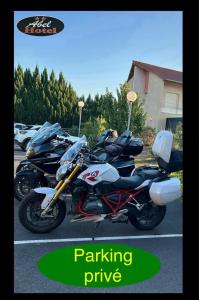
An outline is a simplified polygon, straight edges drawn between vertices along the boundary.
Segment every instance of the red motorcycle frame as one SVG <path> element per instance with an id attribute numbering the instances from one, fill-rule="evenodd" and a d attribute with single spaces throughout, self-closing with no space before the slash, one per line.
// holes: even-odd
<path id="1" fill-rule="evenodd" d="M 134 198 L 134 197 L 143 192 L 144 188 L 143 188 L 138 191 L 131 190 L 127 190 L 121 189 L 123 190 L 116 190 L 108 193 L 102 194 L 104 195 L 99 196 L 99 198 L 102 202 L 104 201 L 107 206 L 111 209 L 111 212 L 106 215 L 109 217 L 111 217 L 113 215 Z M 85 197 L 84 193 L 81 190 L 80 195 L 80 199 L 77 204 L 76 207 L 76 213 L 86 217 L 96 216 L 99 214 L 93 213 L 89 213 L 85 212 L 82 208 L 84 203 Z M 108 198 L 108 197 L 112 195 L 117 195 L 117 200 L 115 201 L 114 199 L 114 201 Z M 128 196 L 126 197 L 128 198 L 122 201 L 122 196 L 124 195 Z"/>

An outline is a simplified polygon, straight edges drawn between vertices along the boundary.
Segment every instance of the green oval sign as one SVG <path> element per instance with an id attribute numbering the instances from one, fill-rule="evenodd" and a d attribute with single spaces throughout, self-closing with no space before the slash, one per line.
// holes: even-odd
<path id="1" fill-rule="evenodd" d="M 109 287 L 121 286 L 133 284 L 143 281 L 150 278 L 159 272 L 160 268 L 160 262 L 158 258 L 150 253 L 141 249 L 119 244 L 79 244 L 57 249 L 49 253 L 41 258 L 38 263 L 38 266 L 41 273 L 50 279 L 69 285 L 100 288 Z"/>

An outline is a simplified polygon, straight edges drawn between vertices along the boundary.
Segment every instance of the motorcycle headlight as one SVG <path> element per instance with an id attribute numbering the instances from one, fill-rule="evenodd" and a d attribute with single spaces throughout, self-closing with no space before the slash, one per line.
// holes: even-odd
<path id="1" fill-rule="evenodd" d="M 64 164 L 62 165 L 61 165 L 58 169 L 56 173 L 56 180 L 59 181 L 62 179 L 67 172 L 68 168 L 68 165 Z"/>
<path id="2" fill-rule="evenodd" d="M 27 158 L 30 158 L 34 156 L 35 154 L 35 150 L 33 148 L 29 147 L 27 150 L 26 155 Z"/>

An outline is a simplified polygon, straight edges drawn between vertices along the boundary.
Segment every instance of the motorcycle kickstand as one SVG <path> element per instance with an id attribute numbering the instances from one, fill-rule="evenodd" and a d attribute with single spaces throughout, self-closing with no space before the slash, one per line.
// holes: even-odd
<path id="1" fill-rule="evenodd" d="M 95 240 L 95 236 L 97 232 L 98 227 L 99 227 L 101 222 L 96 222 L 95 229 L 93 233 L 92 241 L 93 240 L 94 241 Z"/>

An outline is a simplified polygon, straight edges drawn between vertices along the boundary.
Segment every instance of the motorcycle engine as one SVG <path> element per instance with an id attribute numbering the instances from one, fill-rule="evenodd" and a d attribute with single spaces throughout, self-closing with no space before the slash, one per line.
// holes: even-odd
<path id="1" fill-rule="evenodd" d="M 96 196 L 92 194 L 88 194 L 88 196 L 85 200 L 84 204 L 83 205 L 83 210 L 89 213 L 105 214 L 111 211 L 110 210 L 110 209 Z"/>
<path id="2" fill-rule="evenodd" d="M 110 212 L 110 208 L 97 197 L 93 192 L 93 190 L 88 190 L 88 186 L 86 185 L 87 184 L 83 185 L 81 180 L 77 180 L 74 184 L 74 188 L 71 190 L 72 194 L 72 204 L 71 202 L 72 211 L 75 211 L 75 207 L 77 206 L 82 195 L 83 195 L 84 198 L 82 208 L 85 212 L 99 214 L 106 213 Z"/>

